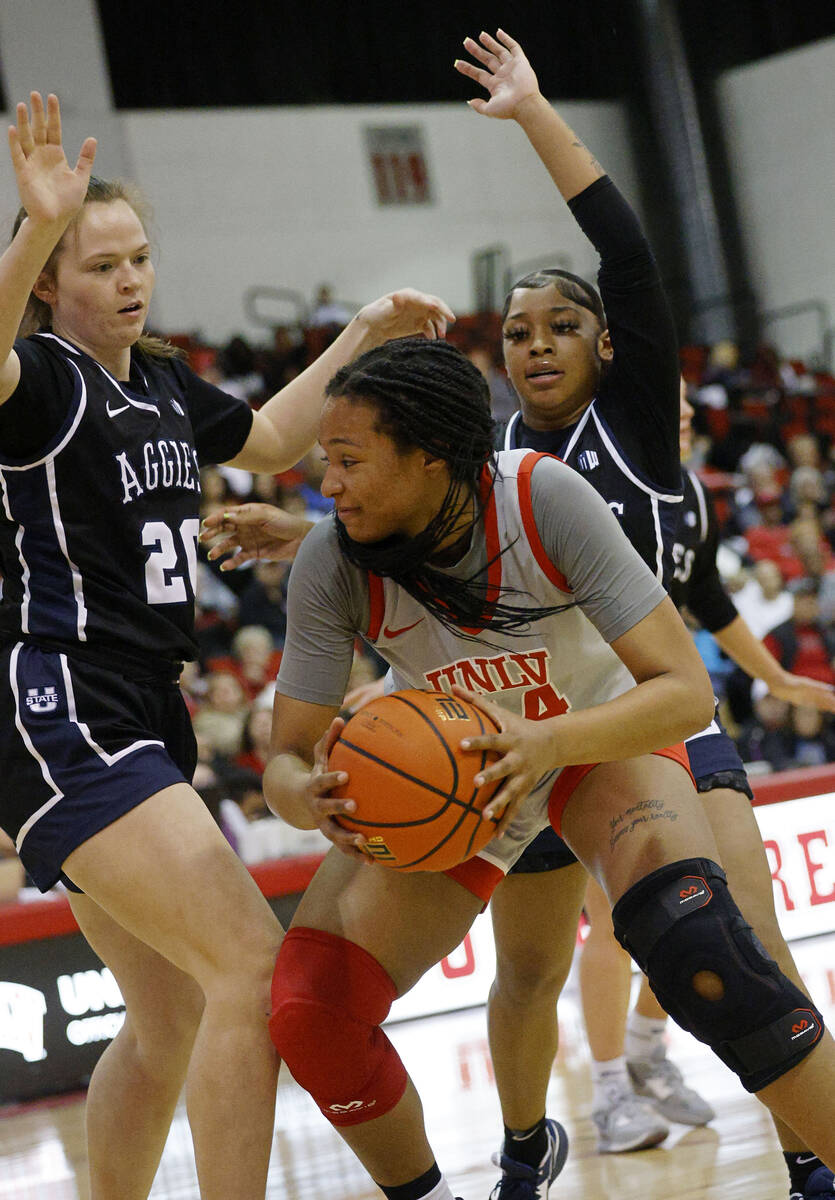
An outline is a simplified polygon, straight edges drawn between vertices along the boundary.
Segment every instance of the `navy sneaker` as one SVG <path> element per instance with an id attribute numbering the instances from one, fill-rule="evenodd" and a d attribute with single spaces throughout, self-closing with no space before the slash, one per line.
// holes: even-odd
<path id="1" fill-rule="evenodd" d="M 492 1156 L 493 1163 L 501 1168 L 502 1176 L 490 1193 L 490 1200 L 547 1200 L 550 1185 L 563 1169 L 567 1158 L 569 1142 L 565 1129 L 555 1120 L 546 1119 L 548 1147 L 537 1169 L 511 1158 L 500 1152 Z"/>
<path id="2" fill-rule="evenodd" d="M 835 1177 L 832 1170 L 823 1164 L 812 1172 L 806 1182 L 803 1194 L 803 1200 L 823 1200 L 827 1197 L 835 1197 Z"/>

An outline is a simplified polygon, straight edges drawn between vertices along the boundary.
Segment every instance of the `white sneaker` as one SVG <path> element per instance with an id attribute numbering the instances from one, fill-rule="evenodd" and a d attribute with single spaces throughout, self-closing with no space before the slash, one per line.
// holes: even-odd
<path id="1" fill-rule="evenodd" d="M 654 1056 L 648 1060 L 627 1060 L 627 1068 L 636 1094 L 647 1099 L 660 1114 L 668 1120 L 692 1126 L 702 1126 L 714 1119 L 715 1113 L 711 1106 L 693 1089 L 685 1085 L 681 1072 L 675 1064 L 662 1054 Z"/>
<path id="2" fill-rule="evenodd" d="M 593 1111 L 592 1116 L 598 1134 L 597 1153 L 616 1153 L 648 1148 L 659 1144 L 669 1134 L 669 1127 L 650 1103 L 627 1088 L 611 1089 L 607 1105 Z"/>

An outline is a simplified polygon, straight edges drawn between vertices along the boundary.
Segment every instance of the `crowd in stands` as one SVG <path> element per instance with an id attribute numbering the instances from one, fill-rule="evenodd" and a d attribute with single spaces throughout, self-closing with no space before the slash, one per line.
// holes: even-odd
<path id="1" fill-rule="evenodd" d="M 731 342 L 712 347 L 686 346 L 680 354 L 688 398 L 695 408 L 693 466 L 711 492 L 721 525 L 720 572 L 741 614 L 787 670 L 835 683 L 835 377 L 795 361 L 783 361 L 765 345 L 745 364 Z M 184 668 L 181 684 L 193 719 L 200 755 L 195 783 L 237 849 L 246 860 L 318 849 L 320 835 L 288 830 L 267 811 L 260 786 L 269 745 L 274 682 L 285 635 L 288 564 L 262 563 L 225 573 L 199 549 L 197 629 L 201 657 Z M 778 700 L 726 658 L 710 635 L 694 627 L 694 636 L 713 680 L 723 719 L 754 773 L 835 762 L 835 725 L 832 717 Z M 269 345 L 257 347 L 239 335 L 217 350 L 186 336 L 174 337 L 198 372 L 257 407 L 327 347 L 349 315 L 330 295 L 323 296 L 319 316 L 304 329 L 277 326 Z M 292 470 L 273 478 L 226 467 L 202 470 L 202 515 L 247 500 L 267 501 L 315 519 L 330 510 L 318 491 L 324 465 L 315 450 Z M 496 313 L 460 318 L 450 336 L 483 372 L 490 387 L 496 420 L 505 420 L 517 407 L 502 367 L 500 321 Z M 358 687 L 383 673 L 386 664 L 366 646 L 358 642 L 350 687 Z M 249 837 L 250 826 L 258 827 L 260 838 Z"/>

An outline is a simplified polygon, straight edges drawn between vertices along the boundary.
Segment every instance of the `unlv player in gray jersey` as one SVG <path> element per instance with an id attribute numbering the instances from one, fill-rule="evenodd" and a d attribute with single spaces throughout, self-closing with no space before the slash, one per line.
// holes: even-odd
<path id="1" fill-rule="evenodd" d="M 155 279 L 147 233 L 132 190 L 91 178 L 96 141 L 86 139 L 74 170 L 63 153 L 58 99 L 33 93 L 8 134 L 22 209 L 0 267 L 0 537 L 4 582 L 0 627 L 0 706 L 2 710 L 0 824 L 13 839 L 26 868 L 44 891 L 63 878 L 80 928 L 117 979 L 128 1009 L 124 1026 L 98 1063 L 86 1101 L 92 1200 L 142 1200 L 150 1189 L 185 1076 L 202 1197 L 208 1200 L 263 1198 L 271 1143 L 277 1063 L 265 1026 L 269 981 L 282 930 L 252 880 L 190 785 L 196 748 L 177 680 L 182 659 L 193 654 L 194 559 L 198 520 L 198 466 L 207 461 L 232 461 L 249 470 L 272 473 L 294 464 L 313 442 L 324 383 L 335 368 L 390 336 L 423 331 L 434 337 L 451 315 L 441 301 L 414 292 L 398 293 L 367 306 L 319 361 L 256 413 L 197 378 L 164 342 L 142 336 Z"/>
<path id="2" fill-rule="evenodd" d="M 765 956 L 729 896 L 708 823 L 672 739 L 705 723 L 714 703 L 694 646 L 659 583 L 630 545 L 606 505 L 584 479 L 552 458 L 516 450 L 491 457 L 492 427 L 486 382 L 465 357 L 444 343 L 404 340 L 365 354 L 331 380 L 319 435 L 328 465 L 321 487 L 337 509 L 307 536 L 297 556 L 290 584 L 287 637 L 276 689 L 272 758 L 263 780 L 268 801 L 290 824 L 321 830 L 335 843 L 305 894 L 278 957 L 273 985 L 272 1035 L 290 1070 L 348 1142 L 390 1200 L 452 1200 L 426 1138 L 419 1097 L 381 1027 L 393 1000 L 458 943 L 537 821 L 550 820 L 609 895 L 617 937 L 644 968 L 675 1019 L 708 1043 L 770 1108 L 805 1134 L 819 1153 L 835 1157 L 830 1086 L 835 1047 L 808 998 Z M 333 818 L 355 806 L 328 793 L 351 778 L 327 770 L 328 751 L 341 728 L 338 714 L 358 633 L 388 657 L 398 685 L 420 687 L 436 681 L 488 711 L 502 732 L 466 740 L 463 751 L 497 750 L 500 758 L 479 772 L 476 782 L 503 781 L 486 814 L 500 819 L 498 834 L 479 855 L 448 872 L 403 874 L 366 860 L 363 836 L 345 831 Z M 530 1175 L 537 1194 L 544 1195 L 565 1160 L 566 1134 L 555 1121 L 546 1121 L 546 1152 Z M 253 547 L 250 509 L 240 521 L 233 510 L 221 523 L 231 544 Z M 532 909 L 525 915 L 547 941 L 565 917 Z M 538 663 L 522 680 L 498 669 L 508 655 Z M 456 685 L 481 677 L 479 696 Z M 540 703 L 549 684 L 562 706 Z M 638 685 L 621 690 L 623 665 Z"/>

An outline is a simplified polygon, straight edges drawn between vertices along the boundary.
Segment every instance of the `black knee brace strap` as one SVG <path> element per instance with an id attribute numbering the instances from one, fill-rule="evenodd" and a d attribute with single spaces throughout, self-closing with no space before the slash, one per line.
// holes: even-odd
<path id="1" fill-rule="evenodd" d="M 725 874 L 717 864 L 705 858 L 676 861 L 648 875 L 626 892 L 613 908 L 614 931 L 618 940 L 647 975 L 653 991 L 666 1011 L 686 1030 L 710 1046 L 723 1062 L 738 1074 L 746 1090 L 756 1092 L 792 1069 L 813 1047 L 823 1034 L 823 1018 L 805 995 L 781 972 L 745 921 L 728 890 Z M 700 971 L 721 981 L 718 998 L 707 999 L 693 983 Z"/>

